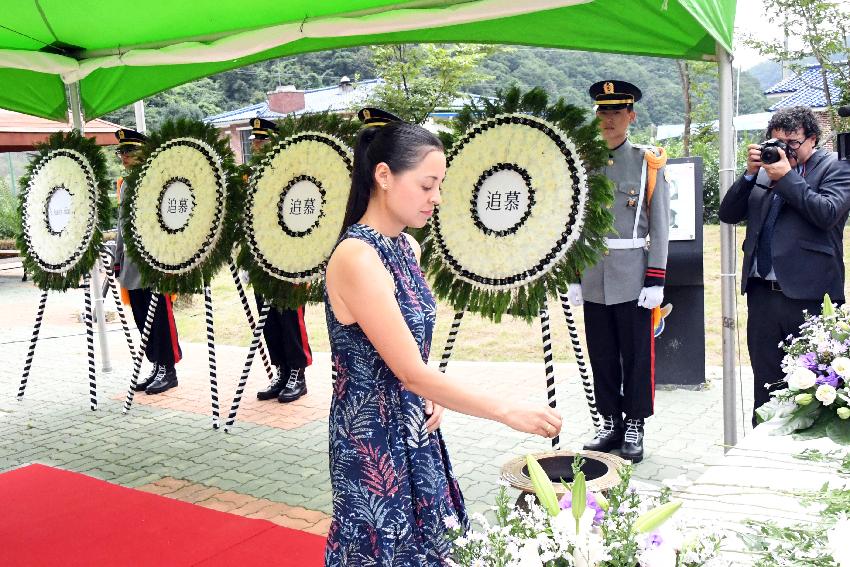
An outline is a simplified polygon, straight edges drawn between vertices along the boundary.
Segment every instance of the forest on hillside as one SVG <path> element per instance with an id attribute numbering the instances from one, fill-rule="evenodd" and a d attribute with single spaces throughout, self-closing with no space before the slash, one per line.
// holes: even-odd
<path id="1" fill-rule="evenodd" d="M 638 129 L 646 128 L 649 124 L 683 123 L 684 104 L 680 76 L 676 60 L 528 47 L 505 47 L 483 59 L 479 65 L 481 79 L 465 87 L 463 91 L 491 96 L 498 89 L 514 84 L 525 90 L 539 85 L 554 97 L 564 97 L 568 103 L 589 105 L 588 86 L 597 80 L 616 78 L 634 83 L 643 90 L 644 98 L 638 109 Z M 312 53 L 271 60 L 225 72 L 182 85 L 145 99 L 148 129 L 155 128 L 165 117 L 184 116 L 199 118 L 263 101 L 266 93 L 281 85 L 295 85 L 300 90 L 335 85 L 343 75 L 357 80 L 377 77 L 372 47 L 354 48 Z M 707 115 L 716 113 L 717 101 L 715 67 L 710 63 L 690 63 L 697 81 L 703 81 L 698 101 Z M 740 114 L 763 111 L 768 105 L 757 79 L 746 72 L 741 74 L 739 109 Z M 134 124 L 132 107 L 127 107 L 106 115 L 105 119 L 125 125 Z"/>

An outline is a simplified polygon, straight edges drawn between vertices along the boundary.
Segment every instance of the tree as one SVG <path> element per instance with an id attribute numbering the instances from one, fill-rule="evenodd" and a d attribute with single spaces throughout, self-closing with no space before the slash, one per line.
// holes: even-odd
<path id="1" fill-rule="evenodd" d="M 761 41 L 751 36 L 747 38 L 746 43 L 772 59 L 789 64 L 790 68 L 798 74 L 806 68 L 799 63 L 807 57 L 814 57 L 820 67 L 822 86 L 830 112 L 832 131 L 838 131 L 839 121 L 833 109 L 834 105 L 850 102 L 850 67 L 847 63 L 850 58 L 850 47 L 848 40 L 850 11 L 845 3 L 832 2 L 827 0 L 763 0 L 765 15 L 770 23 L 781 26 L 786 37 L 797 38 L 803 45 L 798 49 L 791 49 L 786 42 L 774 41 Z M 834 73 L 838 78 L 837 83 L 842 94 L 840 100 L 834 102 L 828 86 L 828 73 Z"/>
<path id="2" fill-rule="evenodd" d="M 682 142 L 682 156 L 690 156 L 690 133 L 692 113 L 692 101 L 691 94 L 690 75 L 688 67 L 688 62 L 684 60 L 677 60 L 680 78 L 682 85 L 684 104 L 684 118 Z"/>
<path id="3" fill-rule="evenodd" d="M 463 87 L 483 80 L 487 77 L 478 69 L 479 63 L 486 57 L 498 51 L 499 47 L 478 45 L 415 45 L 401 44 L 374 47 L 373 54 L 375 66 L 385 83 L 377 88 L 371 98 L 372 103 L 395 113 L 406 120 L 422 124 L 434 109 L 448 107 Z"/>

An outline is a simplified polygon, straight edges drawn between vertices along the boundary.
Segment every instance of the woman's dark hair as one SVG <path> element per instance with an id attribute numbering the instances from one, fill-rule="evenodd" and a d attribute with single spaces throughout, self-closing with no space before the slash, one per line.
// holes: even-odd
<path id="1" fill-rule="evenodd" d="M 766 139 L 772 137 L 773 130 L 778 130 L 790 133 L 802 128 L 806 138 L 815 136 L 815 145 L 817 145 L 822 132 L 815 115 L 809 107 L 801 106 L 778 109 L 771 117 L 766 129 Z"/>
<path id="2" fill-rule="evenodd" d="M 428 153 L 435 150 L 444 151 L 443 144 L 434 134 L 420 126 L 403 122 L 391 122 L 383 126 L 365 127 L 358 135 L 355 145 L 351 187 L 345 213 L 341 235 L 365 213 L 371 193 L 374 187 L 374 174 L 376 166 L 384 161 L 395 175 L 416 167 Z"/>

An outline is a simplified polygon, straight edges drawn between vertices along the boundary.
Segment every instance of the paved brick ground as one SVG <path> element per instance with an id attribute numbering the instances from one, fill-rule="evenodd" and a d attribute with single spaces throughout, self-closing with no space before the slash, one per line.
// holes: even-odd
<path id="1" fill-rule="evenodd" d="M 20 282 L 20 271 L 6 270 L 0 276 L 0 472 L 35 462 L 76 471 L 117 483 L 245 516 L 266 518 L 285 526 L 321 534 L 326 533 L 332 511 L 327 466 L 327 412 L 331 394 L 329 354 L 316 352 L 314 365 L 307 372 L 309 394 L 294 404 L 255 401 L 254 395 L 267 381 L 257 359 L 232 433 L 212 430 L 206 345 L 183 343 L 185 359 L 178 367 L 180 387 L 158 396 L 136 394 L 132 410 L 125 416 L 120 410 L 129 383 L 131 367 L 126 342 L 118 324 L 109 324 L 108 337 L 114 370 L 98 374 L 99 409 L 89 411 L 84 329 L 75 316 L 82 305 L 82 292 L 52 293 L 24 401 L 15 399 L 40 291 Z M 722 414 L 719 369 L 714 368 L 705 391 L 661 390 L 656 395 L 657 414 L 647 425 L 647 459 L 636 468 L 637 478 L 654 483 L 683 476 L 694 480 L 706 464 L 722 455 Z M 498 424 L 447 411 L 442 429 L 468 505 L 472 511 L 485 511 L 491 506 L 501 464 L 518 455 L 547 449 L 549 442 L 512 431 Z M 545 402 L 543 363 L 451 362 L 448 374 L 502 396 Z M 561 446 L 575 449 L 593 430 L 575 367 L 568 364 L 556 365 L 558 406 L 566 419 Z M 226 415 L 247 350 L 244 346 L 217 346 L 221 415 Z"/>

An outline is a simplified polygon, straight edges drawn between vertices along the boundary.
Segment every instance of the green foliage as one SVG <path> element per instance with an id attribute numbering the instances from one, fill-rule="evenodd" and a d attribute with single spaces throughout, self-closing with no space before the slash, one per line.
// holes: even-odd
<path id="1" fill-rule="evenodd" d="M 398 44 L 374 47 L 374 64 L 386 82 L 377 88 L 370 100 L 370 104 L 392 111 L 410 122 L 422 124 L 435 109 L 448 107 L 463 88 L 481 81 L 486 77 L 479 69 L 479 63 L 487 56 L 497 52 L 498 47 L 468 44 L 442 46 L 431 44 L 418 45 Z"/>
<path id="2" fill-rule="evenodd" d="M 614 200 L 612 183 L 603 175 L 590 173 L 606 163 L 608 153 L 607 146 L 599 137 L 596 119 L 587 123 L 588 110 L 567 104 L 562 98 L 550 105 L 548 94 L 539 87 L 524 93 L 514 86 L 504 91 L 499 91 L 494 101 L 485 100 L 483 109 L 469 102 L 459 113 L 453 125 L 453 132 L 442 136 L 448 151 L 471 125 L 478 121 L 501 114 L 522 113 L 540 117 L 552 123 L 572 140 L 588 174 L 588 192 L 582 236 L 567 252 L 564 258 L 547 274 L 526 285 L 506 291 L 483 289 L 458 279 L 448 266 L 439 261 L 430 237 L 423 238 L 421 264 L 432 280 L 434 292 L 438 297 L 451 303 L 456 310 L 474 311 L 499 323 L 503 314 L 508 313 L 529 321 L 538 316 L 541 308 L 545 307 L 547 295 L 556 296 L 585 269 L 597 262 L 605 246 L 604 238 L 612 228 L 613 218 L 607 206 Z"/>
<path id="3" fill-rule="evenodd" d="M 165 122 L 158 131 L 151 133 L 141 150 L 139 164 L 131 168 L 126 180 L 122 205 L 123 234 L 127 253 L 137 265 L 144 285 L 163 293 L 199 293 L 221 267 L 230 260 L 232 250 L 238 239 L 244 197 L 241 177 L 237 173 L 234 156 L 226 140 L 220 138 L 216 127 L 200 122 L 181 118 Z M 136 246 L 131 219 L 131 204 L 146 161 L 157 148 L 169 140 L 182 137 L 197 138 L 211 146 L 221 159 L 227 194 L 227 204 L 220 237 L 210 254 L 195 268 L 185 273 L 173 274 L 160 271 L 149 265 Z"/>
<path id="4" fill-rule="evenodd" d="M 840 94 L 840 100 L 833 100 L 829 89 L 823 88 L 829 107 L 850 103 L 850 66 L 846 63 L 850 57 L 850 24 L 850 10 L 846 2 L 836 2 L 825 0 L 763 0 L 764 13 L 768 21 L 775 26 L 784 30 L 786 36 L 797 39 L 793 44 L 801 47 L 788 47 L 781 41 L 762 41 L 751 35 L 744 42 L 773 60 L 788 63 L 791 70 L 799 74 L 807 68 L 800 62 L 812 56 L 820 66 L 820 73 L 825 86 L 827 73 L 835 73 Z M 831 112 L 832 131 L 838 131 L 841 126 L 836 114 Z"/>
<path id="5" fill-rule="evenodd" d="M 31 254 L 26 236 L 21 231 L 17 235 L 17 245 L 23 257 L 24 270 L 32 276 L 33 281 L 40 289 L 64 291 L 78 284 L 81 278 L 90 271 L 98 259 L 102 240 L 102 230 L 108 222 L 109 210 L 109 203 L 108 199 L 109 183 L 106 177 L 106 162 L 103 154 L 93 138 L 86 138 L 77 129 L 70 132 L 56 132 L 49 137 L 46 143 L 37 145 L 38 152 L 27 167 L 26 174 L 19 179 L 19 189 L 18 217 L 23 219 L 23 209 L 31 176 L 41 162 L 51 152 L 58 149 L 69 149 L 79 152 L 87 159 L 92 170 L 96 184 L 96 203 L 97 217 L 93 235 L 88 247 L 77 262 L 64 273 L 55 273 L 42 270 Z"/>
<path id="6" fill-rule="evenodd" d="M 612 542 L 610 549 L 611 556 L 605 565 L 612 567 L 630 567 L 637 564 L 637 556 L 639 548 L 635 532 L 632 528 L 639 515 L 640 507 L 640 497 L 636 491 L 629 489 L 629 484 L 634 468 L 630 465 L 625 465 L 619 471 L 620 483 L 608 491 L 607 498 L 611 509 L 620 512 L 605 515 L 600 527 L 605 539 Z"/>
<path id="7" fill-rule="evenodd" d="M 237 259 L 238 265 L 248 272 L 250 281 L 256 291 L 275 306 L 286 309 L 295 309 L 309 302 L 317 303 L 324 301 L 324 284 L 323 280 L 306 285 L 287 282 L 267 273 L 253 258 L 247 244 L 243 244 Z M 336 137 L 348 147 L 352 147 L 361 125 L 359 121 L 326 112 L 296 116 L 289 116 L 278 122 L 278 139 L 282 141 L 297 134 L 305 132 L 319 132 Z M 244 173 L 249 174 L 251 169 L 257 169 L 269 153 L 273 151 L 277 144 L 268 143 L 258 152 L 252 156 L 250 168 L 245 168 Z"/>
<path id="8" fill-rule="evenodd" d="M 427 79 L 424 89 L 449 91 L 436 79 L 452 67 L 469 74 L 455 90 L 489 96 L 513 84 L 524 91 L 536 87 L 542 88 L 552 100 L 562 97 L 569 103 L 589 108 L 591 102 L 586 90 L 590 84 L 604 78 L 615 77 L 632 82 L 642 88 L 644 97 L 637 107 L 637 130 L 647 129 L 650 124 L 679 123 L 683 121 L 683 98 L 675 61 L 668 59 L 526 47 L 497 47 L 436 45 L 428 48 L 449 54 L 431 66 L 410 70 Z M 155 130 L 166 120 L 181 116 L 200 117 L 265 101 L 266 93 L 279 86 L 291 84 L 302 90 L 336 85 L 344 74 L 354 79 L 371 79 L 381 76 L 389 81 L 394 68 L 385 69 L 377 60 L 377 55 L 384 47 L 359 47 L 304 54 L 271 60 L 224 72 L 145 98 L 148 129 Z M 768 103 L 756 78 L 744 71 L 740 76 L 740 114 L 764 111 Z M 709 70 L 703 98 L 717 116 L 716 66 L 710 63 L 698 64 Z M 132 105 L 105 115 L 107 120 L 126 125 L 134 124 Z M 394 102 L 389 102 L 386 107 L 416 121 L 418 114 L 410 115 Z M 474 66 L 469 64 L 483 53 Z M 736 72 L 732 80 L 739 80 Z"/>
<path id="9" fill-rule="evenodd" d="M 647 129 L 650 124 L 683 123 L 684 108 L 681 84 L 675 60 L 669 59 L 527 47 L 518 47 L 509 51 L 495 53 L 481 62 L 481 70 L 492 77 L 489 81 L 479 83 L 464 90 L 477 94 L 490 95 L 499 89 L 513 84 L 523 90 L 539 87 L 546 91 L 552 99 L 562 97 L 569 103 L 589 108 L 592 103 L 587 91 L 590 85 L 599 80 L 613 78 L 629 81 L 643 89 L 643 98 L 636 106 L 637 120 L 636 129 Z M 740 114 L 763 112 L 769 105 L 757 80 L 745 71 L 740 76 Z M 711 70 L 702 99 L 714 113 L 711 118 L 717 117 L 718 102 L 716 64 L 700 64 Z M 735 73 L 733 79 L 737 82 L 739 74 Z"/>
<path id="10" fill-rule="evenodd" d="M 0 238 L 16 238 L 21 229 L 21 218 L 18 209 L 16 197 L 12 194 L 11 190 L 5 180 L 0 179 Z"/>

